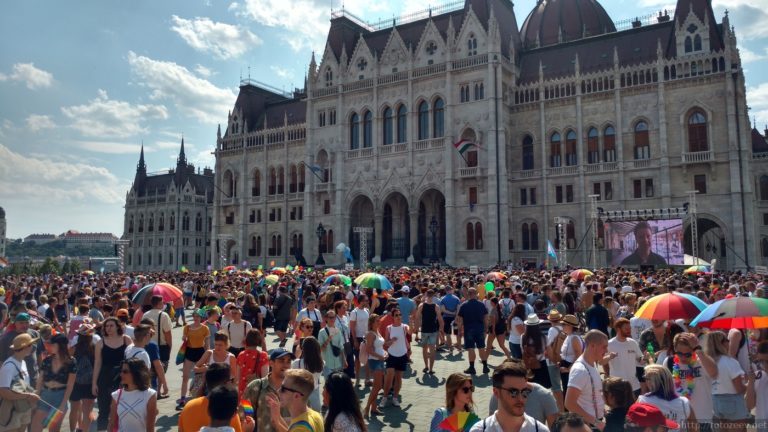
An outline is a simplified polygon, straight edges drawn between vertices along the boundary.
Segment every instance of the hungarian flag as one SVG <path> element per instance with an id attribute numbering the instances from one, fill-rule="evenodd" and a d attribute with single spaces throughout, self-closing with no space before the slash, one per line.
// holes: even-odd
<path id="1" fill-rule="evenodd" d="M 459 153 L 463 156 L 463 154 L 476 144 L 466 139 L 461 139 L 461 140 L 454 144 L 454 146 Z"/>

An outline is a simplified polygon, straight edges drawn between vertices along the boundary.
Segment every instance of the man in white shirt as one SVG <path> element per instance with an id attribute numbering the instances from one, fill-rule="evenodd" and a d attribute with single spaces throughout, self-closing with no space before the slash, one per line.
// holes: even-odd
<path id="1" fill-rule="evenodd" d="M 172 323 L 170 317 L 163 311 L 164 305 L 162 296 L 153 296 L 151 300 L 152 309 L 144 314 L 142 318 L 149 318 L 154 322 L 157 333 L 157 342 L 160 353 L 160 357 L 164 371 L 167 371 L 172 345 L 172 337 L 171 333 L 172 327 Z"/>
<path id="2" fill-rule="evenodd" d="M 146 364 L 148 369 L 152 368 L 150 357 L 145 348 L 144 348 L 149 341 L 151 327 L 144 324 L 139 324 L 134 330 L 134 343 L 128 346 L 125 351 L 124 356 L 125 359 L 138 358 L 142 360 Z"/>
<path id="3" fill-rule="evenodd" d="M 621 378 L 630 383 L 636 396 L 639 395 L 641 386 L 637 374 L 637 368 L 642 366 L 642 352 L 637 341 L 631 338 L 631 330 L 630 321 L 625 318 L 619 318 L 614 326 L 617 336 L 609 340 L 608 345 L 608 350 L 610 354 L 610 359 L 607 365 L 604 366 L 607 376 L 612 376 Z"/>
<path id="4" fill-rule="evenodd" d="M 355 358 L 355 386 L 359 386 L 360 372 L 360 343 L 365 340 L 368 329 L 369 311 L 367 308 L 368 300 L 366 294 L 359 294 L 357 297 L 357 305 L 352 311 L 349 316 L 350 322 L 350 327 Z M 367 381 L 365 382 L 370 382 L 367 363 L 363 367 Z"/>
<path id="5" fill-rule="evenodd" d="M 581 415 L 588 424 L 597 429 L 602 431 L 605 426 L 603 419 L 605 411 L 605 400 L 603 394 L 602 383 L 599 372 L 594 365 L 603 359 L 607 351 L 608 345 L 608 337 L 599 330 L 591 330 L 583 337 L 586 345 L 584 352 L 576 361 L 571 368 L 569 377 L 568 388 L 565 399 L 565 408 L 569 411 Z"/>
<path id="6" fill-rule="evenodd" d="M 559 349 L 556 345 L 557 337 L 562 335 L 561 339 L 566 336 L 562 331 L 562 327 L 560 323 L 562 319 L 561 313 L 557 309 L 552 309 L 549 313 L 547 318 L 551 325 L 547 334 L 547 347 L 550 350 L 545 350 L 545 353 L 548 353 L 546 360 L 549 375 L 551 383 L 551 390 L 556 401 L 560 411 L 564 411 L 563 390 L 560 371 L 560 365 L 549 357 L 555 357 L 553 350 Z"/>
<path id="7" fill-rule="evenodd" d="M 245 348 L 245 338 L 248 332 L 252 327 L 251 323 L 242 319 L 242 311 L 240 307 L 235 305 L 230 308 L 230 313 L 232 320 L 223 329 L 225 333 L 229 336 L 230 344 L 228 351 L 237 357 Z"/>
<path id="8" fill-rule="evenodd" d="M 498 408 L 494 414 L 478 422 L 471 428 L 470 432 L 549 432 L 548 427 L 525 413 L 526 401 L 531 392 L 528 385 L 527 376 L 527 370 L 521 362 L 513 361 L 505 361 L 495 369 L 492 376 L 493 394 L 498 400 Z"/>

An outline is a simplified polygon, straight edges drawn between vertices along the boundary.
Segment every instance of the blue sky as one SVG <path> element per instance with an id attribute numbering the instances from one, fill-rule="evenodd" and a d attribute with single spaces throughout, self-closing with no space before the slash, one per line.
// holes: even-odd
<path id="1" fill-rule="evenodd" d="M 240 0 L 236 2 L 213 0 L 85 0 L 65 2 L 53 0 L 11 0 L 0 2 L 0 204 L 7 212 L 9 238 L 16 238 L 39 232 L 60 233 L 70 229 L 122 233 L 124 197 L 134 175 L 140 146 L 143 140 L 149 172 L 173 167 L 183 133 L 188 156 L 198 167 L 212 166 L 217 123 L 223 123 L 235 100 L 240 76 L 247 76 L 285 90 L 302 86 L 312 50 L 322 53 L 329 23 L 330 10 L 341 7 L 342 0 Z M 768 0 L 713 0 L 719 22 L 726 3 L 739 40 L 747 74 L 749 102 L 760 129 L 768 122 L 768 9 Z M 431 3 L 370 0 L 345 0 L 344 8 L 367 20 L 374 21 L 426 9 Z M 674 9 L 674 0 L 603 0 L 602 4 L 615 21 L 643 15 L 665 8 Z M 516 0 L 515 6 L 520 26 L 537 0 Z"/>

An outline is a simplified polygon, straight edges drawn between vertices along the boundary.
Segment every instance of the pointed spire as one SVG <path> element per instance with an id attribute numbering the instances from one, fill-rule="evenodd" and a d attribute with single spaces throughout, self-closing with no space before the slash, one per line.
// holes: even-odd
<path id="1" fill-rule="evenodd" d="M 186 158 L 185 151 L 183 133 L 182 135 L 181 144 L 179 156 L 177 160 L 177 165 L 180 166 L 186 166 L 187 163 Z"/>
<path id="2" fill-rule="evenodd" d="M 220 139 L 221 137 L 221 126 L 219 122 L 217 130 L 217 139 Z"/>
<path id="3" fill-rule="evenodd" d="M 144 150 L 143 139 L 141 145 L 140 158 L 137 167 L 137 171 L 142 170 L 142 171 L 146 171 L 146 167 L 144 154 Z"/>

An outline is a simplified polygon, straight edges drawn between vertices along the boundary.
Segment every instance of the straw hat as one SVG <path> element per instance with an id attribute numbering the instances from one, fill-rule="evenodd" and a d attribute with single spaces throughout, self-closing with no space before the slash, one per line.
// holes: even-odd
<path id="1" fill-rule="evenodd" d="M 563 319 L 562 315 L 558 310 L 554 309 L 552 309 L 549 313 L 547 317 L 547 320 L 554 323 L 559 322 Z"/>
<path id="2" fill-rule="evenodd" d="M 27 333 L 23 333 L 18 335 L 13 339 L 13 343 L 10 347 L 11 350 L 18 351 L 28 347 L 32 345 L 37 342 L 39 338 L 34 338 Z"/>
<path id="3" fill-rule="evenodd" d="M 569 315 L 566 315 L 562 318 L 561 323 L 570 325 L 574 327 L 578 327 L 579 326 L 579 322 L 577 317 L 573 315 L 567 314 Z"/>

